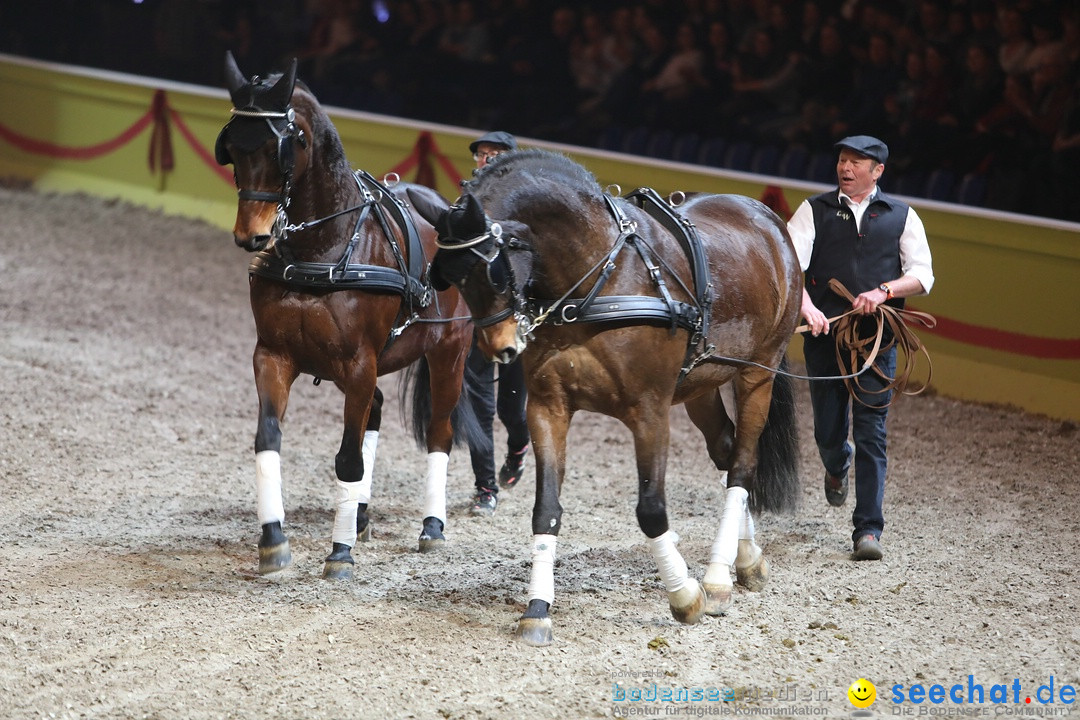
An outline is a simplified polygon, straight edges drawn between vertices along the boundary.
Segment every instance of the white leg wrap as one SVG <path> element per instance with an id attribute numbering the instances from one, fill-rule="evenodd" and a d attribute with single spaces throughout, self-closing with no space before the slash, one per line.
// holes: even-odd
<path id="1" fill-rule="evenodd" d="M 739 539 L 742 540 L 755 540 L 755 526 L 753 518 L 747 504 L 743 517 L 741 524 L 740 522 Z"/>
<path id="2" fill-rule="evenodd" d="M 428 467 L 423 517 L 436 517 L 446 525 L 446 486 L 449 457 L 447 453 L 439 452 L 428 453 Z"/>
<path id="3" fill-rule="evenodd" d="M 689 579 L 687 565 L 675 545 L 674 533 L 669 530 L 657 538 L 647 539 L 648 546 L 658 566 L 659 573 L 669 594 L 676 593 L 686 585 Z"/>
<path id="4" fill-rule="evenodd" d="M 362 455 L 364 467 L 364 472 L 361 480 L 358 484 L 359 488 L 358 503 L 369 503 L 371 498 L 371 493 L 373 470 L 379 434 L 377 431 L 365 431 L 362 443 Z"/>
<path id="5" fill-rule="evenodd" d="M 551 606 L 554 601 L 554 566 L 556 551 L 557 536 L 546 534 L 536 534 L 533 541 L 531 575 L 529 590 L 529 601 L 536 599 L 546 602 Z"/>
<path id="6" fill-rule="evenodd" d="M 255 456 L 256 468 L 257 513 L 260 526 L 268 523 L 284 521 L 284 512 L 282 496 L 282 484 L 280 466 L 280 454 L 276 451 L 260 451 Z"/>
<path id="7" fill-rule="evenodd" d="M 336 508 L 335 519 L 332 534 L 332 542 L 341 543 L 350 547 L 354 547 L 356 536 L 356 526 L 361 482 L 345 482 L 337 480 Z"/>
<path id="8" fill-rule="evenodd" d="M 720 527 L 711 550 L 710 567 L 717 564 L 722 564 L 730 568 L 735 562 L 740 531 L 744 523 L 744 517 L 748 516 L 747 491 L 740 487 L 729 487 L 726 492 L 725 505 Z"/>

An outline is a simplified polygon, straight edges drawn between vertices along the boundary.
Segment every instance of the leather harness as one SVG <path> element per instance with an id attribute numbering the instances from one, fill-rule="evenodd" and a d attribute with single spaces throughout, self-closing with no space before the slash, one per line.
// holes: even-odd
<path id="1" fill-rule="evenodd" d="M 575 322 L 668 324 L 672 333 L 681 328 L 690 332 L 686 354 L 678 380 L 682 381 L 689 372 L 713 353 L 714 345 L 701 347 L 707 336 L 714 294 L 704 250 L 696 227 L 681 215 L 651 188 L 638 188 L 624 197 L 655 219 L 678 240 L 690 262 L 694 287 L 692 292 L 683 286 L 694 298 L 693 304 L 675 300 L 670 294 L 661 272 L 662 268 L 649 245 L 636 231 L 636 226 L 609 195 L 603 195 L 609 210 L 618 224 L 620 233 L 613 247 L 595 268 L 601 271 L 590 292 L 583 298 L 563 297 L 553 302 L 530 300 L 535 316 L 546 319 L 554 313 L 553 325 Z M 600 296 L 601 291 L 616 268 L 615 260 L 626 246 L 632 247 L 645 265 L 660 296 Z M 578 284 L 592 275 L 592 270 Z"/>
<path id="2" fill-rule="evenodd" d="M 259 252 L 249 264 L 249 273 L 297 287 L 336 290 L 361 290 L 396 293 L 402 296 L 409 306 L 427 307 L 433 298 L 432 288 L 424 276 L 426 263 L 418 229 L 404 203 L 367 172 L 360 170 L 353 174 L 365 202 L 350 210 L 360 210 L 349 242 L 340 260 L 335 263 L 291 262 L 281 257 L 276 247 Z M 361 226 L 372 212 L 376 218 L 395 255 L 397 267 L 352 263 L 350 259 L 361 238 Z M 408 248 L 407 259 L 403 257 L 401 248 L 395 240 L 390 225 L 391 221 L 401 230 Z M 286 226 L 287 231 L 305 230 L 329 217 L 295 226 Z"/>

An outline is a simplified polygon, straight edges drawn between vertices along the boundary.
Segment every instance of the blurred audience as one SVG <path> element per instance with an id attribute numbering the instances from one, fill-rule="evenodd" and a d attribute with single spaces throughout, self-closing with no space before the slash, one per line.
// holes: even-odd
<path id="1" fill-rule="evenodd" d="M 562 0 L 202 0 L 102 0 L 38 0 L 24 13 L 0 8 L 0 52 L 215 86 L 221 85 L 223 51 L 233 50 L 245 72 L 266 74 L 299 57 L 302 77 L 325 102 L 361 110 L 474 127 L 500 126 L 515 134 L 590 147 L 613 127 L 647 129 L 767 145 L 826 146 L 845 134 L 870 134 L 887 138 L 894 149 L 891 176 L 945 167 L 956 174 L 981 173 L 989 177 L 988 207 L 1076 219 L 1077 204 L 1066 197 L 1080 148 L 1080 6 L 1051 0 L 594 0 L 583 4 Z M 1049 167 L 1054 191 L 1041 193 L 1043 175 Z M 50 18 L 52 32 L 40 34 L 41 19 Z M 78 29 L 54 22 L 69 17 Z"/>

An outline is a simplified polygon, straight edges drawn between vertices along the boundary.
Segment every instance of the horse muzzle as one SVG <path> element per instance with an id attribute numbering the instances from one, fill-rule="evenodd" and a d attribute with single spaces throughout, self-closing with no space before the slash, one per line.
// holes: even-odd
<path id="1" fill-rule="evenodd" d="M 234 234 L 234 241 L 237 246 L 249 252 L 259 252 L 266 248 L 272 237 L 270 234 L 264 234 L 248 237 L 244 237 Z"/>
<path id="2" fill-rule="evenodd" d="M 503 364 L 509 364 L 516 360 L 526 348 L 528 340 L 525 334 L 521 330 L 521 325 L 515 317 L 492 326 L 481 329 L 477 341 L 478 347 L 491 361 Z"/>

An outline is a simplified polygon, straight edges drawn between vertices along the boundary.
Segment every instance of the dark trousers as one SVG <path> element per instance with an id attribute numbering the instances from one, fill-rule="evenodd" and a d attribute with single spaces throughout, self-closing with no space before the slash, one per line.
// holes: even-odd
<path id="1" fill-rule="evenodd" d="M 870 369 L 857 378 L 865 391 L 858 391 L 863 402 L 854 401 L 842 380 L 811 380 L 809 386 L 814 418 L 815 441 L 825 470 L 831 475 L 843 476 L 852 465 L 852 449 L 848 442 L 849 430 L 854 444 L 855 506 L 852 516 L 854 528 L 852 536 L 853 541 L 866 534 L 880 538 L 884 525 L 882 508 L 887 468 L 887 438 L 886 423 L 891 391 L 878 394 L 872 392 L 883 388 L 886 382 Z M 804 352 L 808 376 L 817 377 L 847 374 L 854 371 L 838 365 L 832 335 L 814 337 L 807 335 L 804 340 Z M 895 347 L 880 354 L 874 364 L 889 378 L 895 377 L 896 351 Z"/>
<path id="2" fill-rule="evenodd" d="M 519 451 L 527 445 L 530 439 L 525 412 L 527 395 L 521 361 L 517 360 L 509 365 L 491 363 L 477 347 L 474 342 L 467 360 L 467 370 L 477 381 L 478 390 L 469 393 L 476 418 L 487 437 L 492 437 L 495 413 L 506 428 L 508 451 L 513 452 Z M 495 459 L 496 454 L 479 448 L 469 447 L 476 488 L 497 494 Z M 498 371 L 498 378 L 496 386 L 496 367 Z"/>

